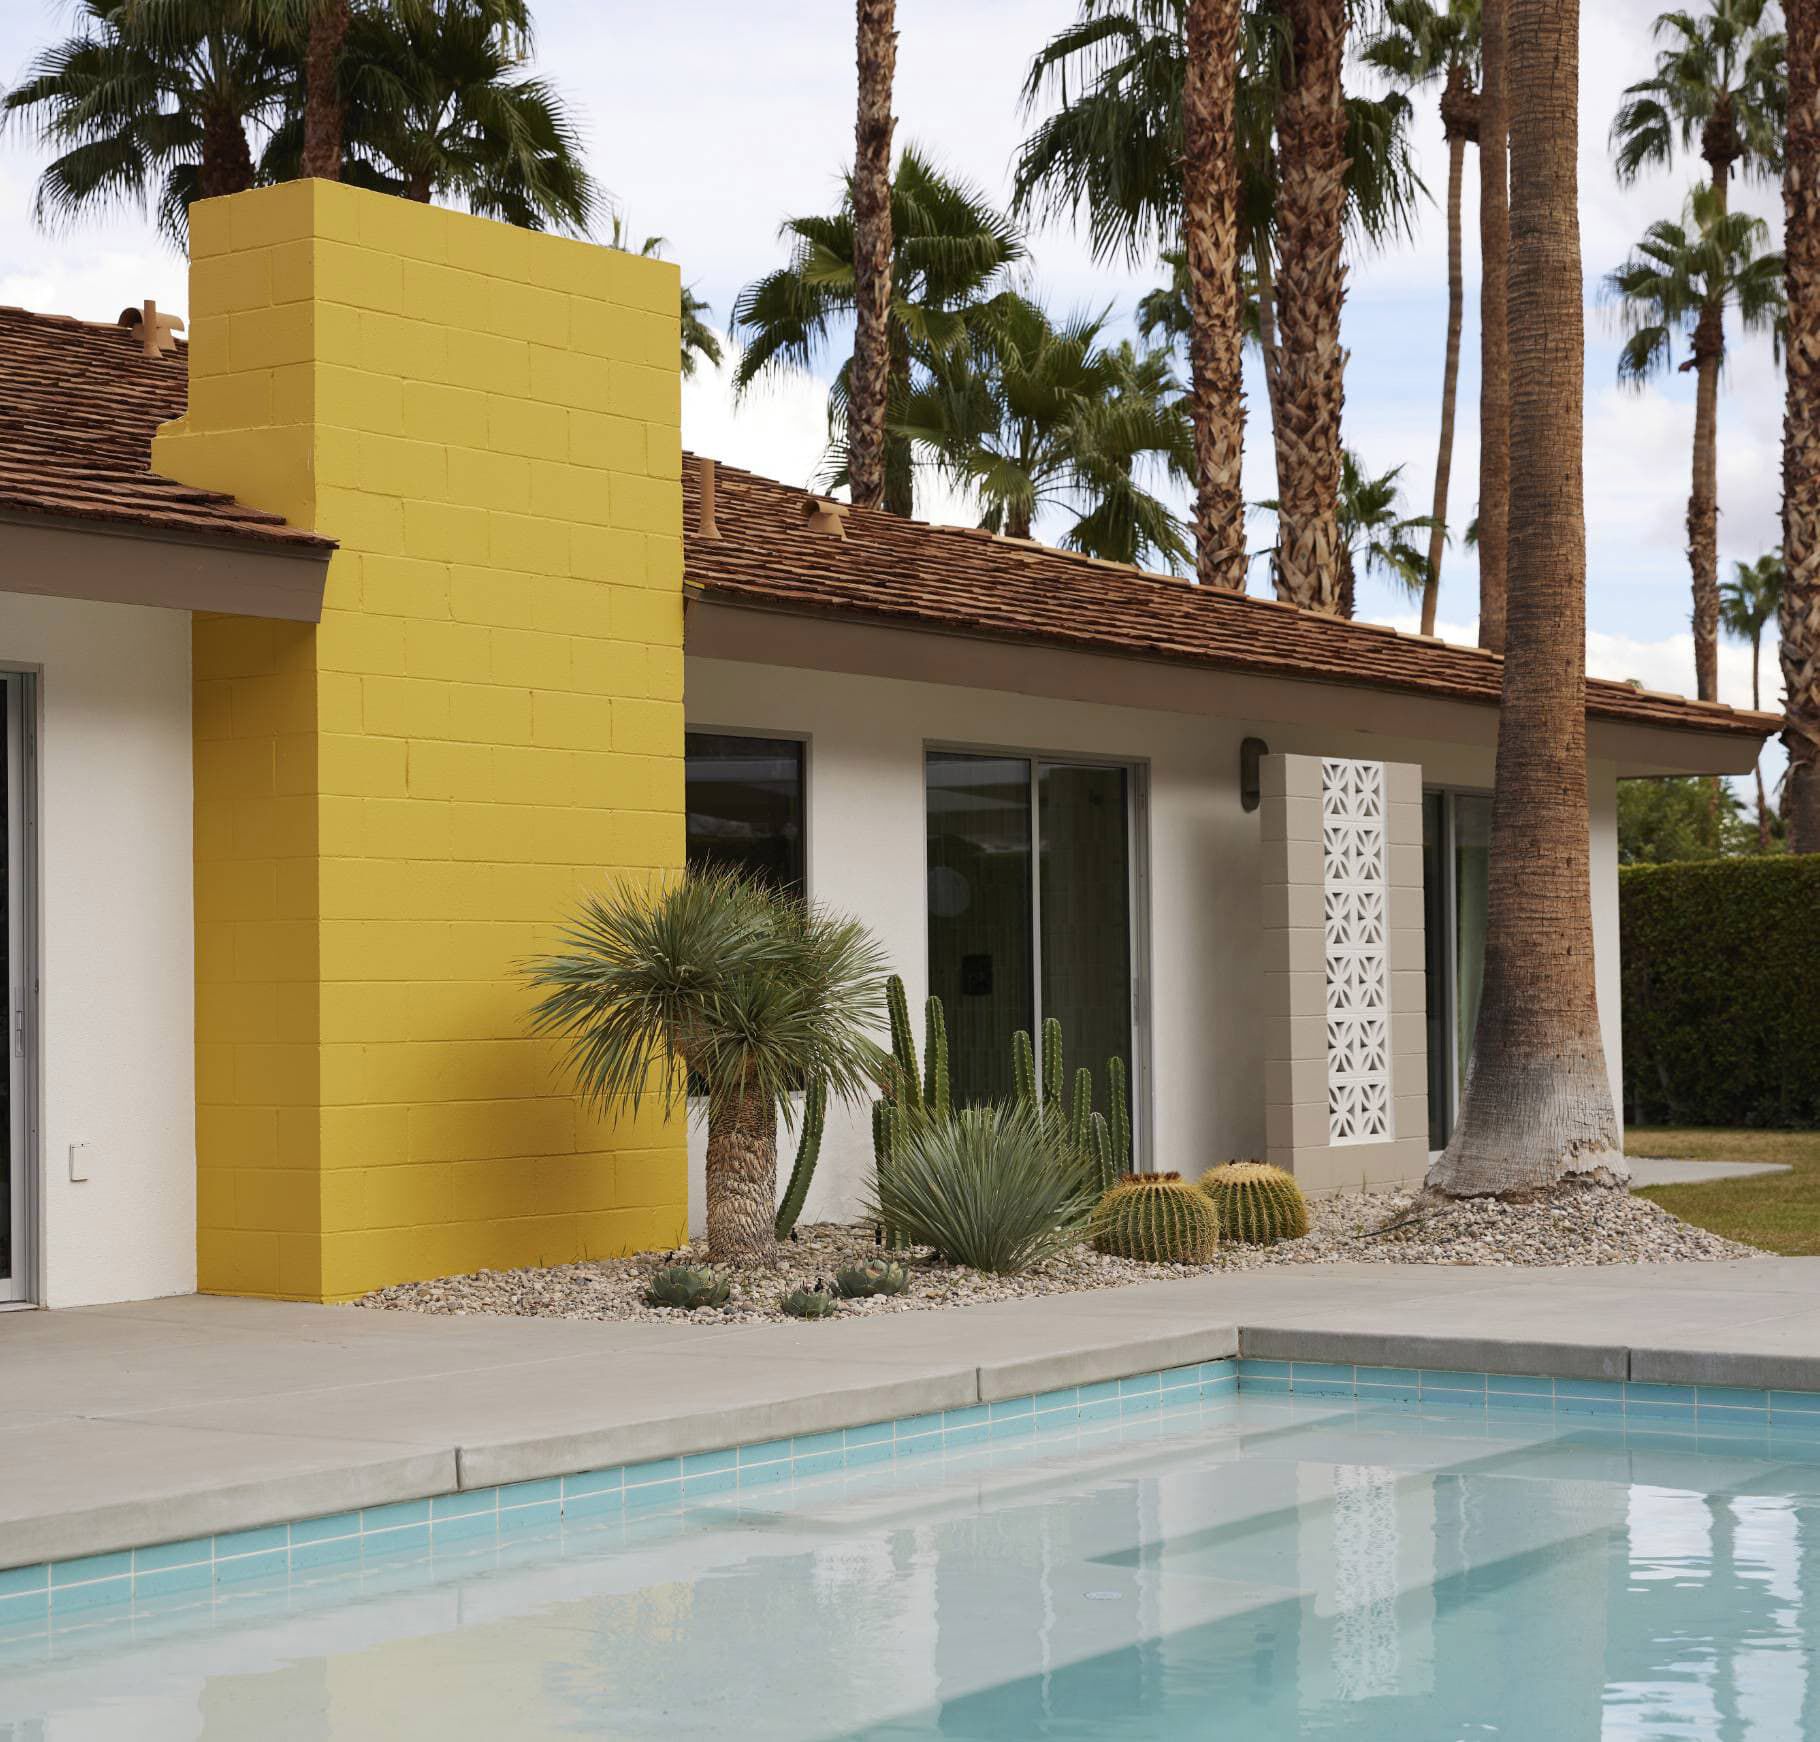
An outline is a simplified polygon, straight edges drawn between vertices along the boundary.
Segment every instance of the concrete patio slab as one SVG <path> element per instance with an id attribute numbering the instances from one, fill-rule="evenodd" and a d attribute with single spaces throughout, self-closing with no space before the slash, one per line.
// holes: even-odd
<path id="1" fill-rule="evenodd" d="M 1792 1171 L 1788 1164 L 1759 1163 L 1629 1157 L 1632 1188 L 1701 1183 Z"/>
<path id="2" fill-rule="evenodd" d="M 10 1475 L 0 1490 L 0 1567 L 285 1520 L 348 1507 L 829 1430 L 1230 1356 L 1820 1390 L 1820 1259 L 1764 1259 L 1729 1263 L 1556 1269 L 1338 1264 L 1231 1273 L 1076 1294 L 796 1324 L 725 1326 L 429 1316 L 210 1297 L 0 1317 L 0 1451 Z"/>

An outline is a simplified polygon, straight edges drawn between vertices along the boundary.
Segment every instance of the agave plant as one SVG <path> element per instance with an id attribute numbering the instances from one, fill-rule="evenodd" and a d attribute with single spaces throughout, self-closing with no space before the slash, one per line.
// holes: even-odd
<path id="1" fill-rule="evenodd" d="M 1091 1163 L 1035 1111 L 1016 1105 L 967 1108 L 946 1121 L 907 1121 L 890 1166 L 875 1177 L 867 1213 L 911 1243 L 930 1246 L 951 1261 L 992 1273 L 1017 1274 L 1084 1239 L 1093 1201 Z"/>
<path id="2" fill-rule="evenodd" d="M 820 1083 L 837 1102 L 870 1095 L 886 1061 L 871 1032 L 882 989 L 882 955 L 868 932 L 857 922 L 733 872 L 693 871 L 657 890 L 629 883 L 590 899 L 565 932 L 562 951 L 529 964 L 528 977 L 545 994 L 533 1011 L 534 1031 L 566 1038 L 578 1089 L 605 1110 L 632 1109 L 653 1092 L 676 1106 L 694 1075 L 707 1100 L 706 1223 L 708 1256 L 714 1263 L 771 1261 L 776 1251 L 778 1117 L 791 1118 L 792 1092 L 805 1082 Z"/>

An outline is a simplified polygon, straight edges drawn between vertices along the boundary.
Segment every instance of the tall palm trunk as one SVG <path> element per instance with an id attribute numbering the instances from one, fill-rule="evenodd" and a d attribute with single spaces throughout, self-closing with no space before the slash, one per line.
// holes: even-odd
<path id="1" fill-rule="evenodd" d="M 198 167 L 199 197 L 208 198 L 246 191 L 254 184 L 254 167 L 244 124 L 240 116 L 229 107 L 206 112 L 203 117 L 201 160 Z"/>
<path id="2" fill-rule="evenodd" d="M 1799 853 L 1820 852 L 1820 0 L 1785 0 L 1788 83 L 1787 165 L 1784 180 L 1787 321 L 1783 485 L 1783 543 L 1786 578 L 1779 609 L 1780 661 L 1786 697 L 1783 740 L 1788 756 L 1783 805 L 1790 850 Z"/>
<path id="3" fill-rule="evenodd" d="M 1760 753 L 1754 765 L 1758 805 L 1758 839 L 1760 852 L 1768 852 L 1771 841 L 1771 832 Z M 1762 628 L 1760 624 L 1752 635 L 1752 711 L 1760 711 L 1760 663 Z"/>
<path id="4" fill-rule="evenodd" d="M 1696 375 L 1696 404 L 1691 488 L 1687 513 L 1688 551 L 1692 581 L 1693 608 L 1692 619 L 1698 699 L 1718 701 L 1719 582 L 1718 578 L 1716 426 L 1719 376 L 1723 353 L 1723 312 L 1720 303 L 1709 301 L 1701 312 L 1693 338 L 1692 361 Z"/>
<path id="5" fill-rule="evenodd" d="M 724 1107 L 711 1108 L 705 1161 L 706 1233 L 709 1258 L 718 1263 L 766 1262 L 775 1256 L 777 1131 L 775 1106 L 769 1095 L 748 1092 Z"/>
<path id="6" fill-rule="evenodd" d="M 1334 613 L 1339 609 L 1341 539 L 1338 522 L 1345 356 L 1339 340 L 1346 271 L 1342 260 L 1346 126 L 1342 82 L 1347 22 L 1347 0 L 1284 0 L 1293 67 L 1278 107 L 1278 277 L 1281 368 L 1279 518 L 1275 587 L 1279 597 L 1319 612 Z"/>
<path id="7" fill-rule="evenodd" d="M 882 505 L 887 512 L 907 518 L 914 514 L 914 452 L 911 440 L 887 427 L 885 438 Z M 887 405 L 891 416 L 898 416 L 897 409 L 907 401 L 912 382 L 909 336 L 900 323 L 890 322 L 888 333 L 888 380 Z"/>
<path id="8" fill-rule="evenodd" d="M 1551 1186 L 1571 1177 L 1612 1184 L 1626 1177 L 1600 1033 L 1593 960 L 1585 722 L 1585 542 L 1583 456 L 1584 313 L 1576 182 L 1579 0 L 1511 0 L 1509 10 L 1511 149 L 1510 295 L 1512 500 L 1507 639 L 1496 762 L 1483 991 L 1459 1123 L 1429 1182 L 1450 1195 L 1480 1195 Z"/>
<path id="9" fill-rule="evenodd" d="M 848 423 L 850 489 L 855 504 L 878 506 L 884 495 L 887 408 L 890 382 L 889 338 L 893 251 L 890 164 L 894 120 L 891 111 L 896 51 L 895 0 L 857 0 L 858 107 L 853 195 L 855 292 L 857 318 Z"/>
<path id="10" fill-rule="evenodd" d="M 1240 0 L 1189 0 L 1186 17 L 1188 59 L 1184 87 L 1184 235 L 1191 317 L 1189 406 L 1193 425 L 1196 466 L 1195 520 L 1197 577 L 1202 585 L 1243 591 L 1246 583 L 1245 508 L 1241 477 L 1243 441 L 1242 342 L 1238 229 L 1239 182 L 1234 112 Z"/>
<path id="11" fill-rule="evenodd" d="M 1448 319 L 1440 429 L 1431 514 L 1435 524 L 1431 529 L 1421 608 L 1421 633 L 1431 636 L 1435 631 L 1442 563 L 1446 538 L 1463 322 L 1463 242 L 1461 210 L 1465 151 L 1474 121 L 1470 79 L 1463 63 L 1450 65 L 1440 105 L 1449 154 L 1448 211 Z"/>
<path id="12" fill-rule="evenodd" d="M 1509 116 L 1505 72 L 1508 38 L 1505 0 L 1481 0 L 1481 89 L 1478 134 L 1480 184 L 1481 326 L 1481 372 L 1478 542 L 1480 587 L 1479 644 L 1502 653 L 1506 639 L 1508 547 L 1510 483 L 1509 423 L 1511 386 L 1508 329 L 1509 182 Z"/>
<path id="13" fill-rule="evenodd" d="M 1271 416 L 1273 463 L 1277 479 L 1277 493 L 1280 497 L 1281 479 L 1285 469 L 1282 456 L 1283 428 L 1280 408 L 1281 396 L 1281 356 L 1276 314 L 1276 273 L 1271 241 L 1261 232 L 1254 242 L 1253 251 L 1259 314 L 1259 338 L 1268 404 Z"/>
<path id="14" fill-rule="evenodd" d="M 351 0 L 316 0 L 310 16 L 306 54 L 306 91 L 301 172 L 304 178 L 340 179 L 344 114 L 340 90 L 340 67 L 343 45 L 351 20 Z"/>

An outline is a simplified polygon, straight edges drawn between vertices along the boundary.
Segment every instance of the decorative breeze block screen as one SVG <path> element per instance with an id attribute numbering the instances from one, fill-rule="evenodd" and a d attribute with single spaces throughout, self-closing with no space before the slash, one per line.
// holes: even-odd
<path id="1" fill-rule="evenodd" d="M 1321 800 L 1329 1124 L 1331 1145 L 1387 1141 L 1392 1135 L 1385 772 L 1381 763 L 1326 758 L 1322 765 Z"/>

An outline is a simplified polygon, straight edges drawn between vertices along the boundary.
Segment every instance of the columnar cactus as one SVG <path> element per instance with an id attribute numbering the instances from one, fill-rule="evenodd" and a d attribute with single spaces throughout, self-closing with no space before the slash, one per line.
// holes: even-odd
<path id="1" fill-rule="evenodd" d="M 1045 1123 L 1051 1131 L 1059 1133 L 1064 1127 L 1064 1049 L 1062 1025 L 1057 1018 L 1049 1017 L 1042 1024 L 1042 1051 L 1043 1065 L 1042 1092 Z"/>
<path id="2" fill-rule="evenodd" d="M 1115 1056 L 1108 1060 L 1109 1120 L 1111 1131 L 1113 1159 L 1118 1173 L 1129 1171 L 1132 1166 L 1132 1131 L 1130 1117 L 1126 1065 L 1122 1058 Z"/>
<path id="3" fill-rule="evenodd" d="M 892 975 L 887 982 L 887 1003 L 892 1055 L 895 1067 L 893 1075 L 893 1097 L 907 1106 L 920 1109 L 923 1098 L 914 1038 L 911 1029 L 904 982 L 900 976 Z"/>
<path id="4" fill-rule="evenodd" d="M 1105 1115 L 1095 1111 L 1089 1117 L 1086 1149 L 1092 1164 L 1095 1190 L 1102 1195 L 1112 1188 L 1126 1170 L 1119 1164 L 1115 1155 L 1111 1127 Z"/>
<path id="5" fill-rule="evenodd" d="M 826 1079 L 818 1077 L 811 1082 L 805 1096 L 798 1148 L 783 1200 L 777 1212 L 774 1227 L 775 1237 L 781 1241 L 790 1236 L 802 1211 L 818 1159 L 824 1130 L 828 1090 Z"/>
<path id="6" fill-rule="evenodd" d="M 1020 1029 L 1014 1033 L 1012 1041 L 1013 1065 L 1013 1099 L 1016 1104 L 1034 1113 L 1038 1110 L 1035 1059 L 1030 1033 Z"/>
<path id="7" fill-rule="evenodd" d="M 1204 1262 L 1212 1256 L 1218 1245 L 1218 1222 L 1210 1198 L 1172 1173 L 1128 1174 L 1101 1199 L 1092 1216 L 1091 1237 L 1094 1249 L 1109 1255 L 1149 1262 L 1188 1264 Z"/>
<path id="8" fill-rule="evenodd" d="M 1089 1145 L 1089 1122 L 1093 1112 L 1093 1080 L 1091 1070 L 1081 1066 L 1075 1073 L 1072 1099 L 1069 1116 L 1068 1131 L 1071 1147 L 1078 1152 L 1085 1152 Z"/>
<path id="9" fill-rule="evenodd" d="M 1272 1244 L 1279 1240 L 1300 1238 L 1308 1232 L 1308 1210 L 1305 1196 L 1291 1173 L 1259 1161 L 1234 1161 L 1211 1169 L 1199 1180 L 1199 1187 L 1215 1208 L 1221 1232 L 1226 1238 L 1248 1244 Z"/>
<path id="10" fill-rule="evenodd" d="M 936 1119 L 946 1119 L 951 1111 L 948 1040 L 945 1019 L 945 1009 L 939 996 L 931 995 L 925 1005 L 925 1069 L 923 1100 L 926 1110 Z"/>
<path id="11" fill-rule="evenodd" d="M 726 1303 L 730 1295 L 730 1282 L 721 1272 L 705 1266 L 674 1265 L 656 1271 L 649 1286 L 647 1300 L 649 1304 L 691 1310 L 719 1307 Z"/>

